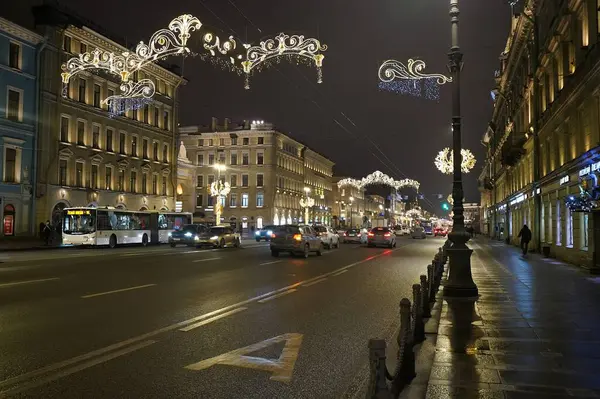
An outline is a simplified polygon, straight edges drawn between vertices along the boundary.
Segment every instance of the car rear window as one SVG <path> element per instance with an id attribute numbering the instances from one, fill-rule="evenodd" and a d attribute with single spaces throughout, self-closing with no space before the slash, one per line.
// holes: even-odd
<path id="1" fill-rule="evenodd" d="M 377 228 L 373 228 L 372 231 L 375 234 L 384 234 L 390 231 L 389 230 L 388 228 L 379 227 Z"/>
<path id="2" fill-rule="evenodd" d="M 348 230 L 347 233 L 350 234 L 357 234 L 359 231 L 355 229 L 350 229 L 352 230 Z"/>
<path id="3" fill-rule="evenodd" d="M 273 226 L 273 233 L 277 234 L 278 233 L 295 234 L 300 233 L 299 228 L 296 226 L 284 225 L 282 226 Z"/>
<path id="4" fill-rule="evenodd" d="M 315 231 L 320 232 L 327 232 L 327 228 L 323 226 L 315 226 L 314 229 Z"/>

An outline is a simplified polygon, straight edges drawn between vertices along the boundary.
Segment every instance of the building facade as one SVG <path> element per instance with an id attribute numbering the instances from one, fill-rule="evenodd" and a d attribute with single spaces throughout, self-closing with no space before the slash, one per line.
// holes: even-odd
<path id="1" fill-rule="evenodd" d="M 39 54 L 43 45 L 44 37 L 0 17 L 0 175 L 2 179 L 0 183 L 0 218 L 2 222 L 1 236 L 28 235 L 35 234 L 36 230 L 33 213 L 33 173 L 35 169 L 33 151 L 38 138 L 37 122 L 39 59 Z"/>
<path id="2" fill-rule="evenodd" d="M 599 101 L 600 89 L 600 48 L 597 44 L 600 27 L 598 23 L 597 3 L 593 1 L 555 1 L 542 0 L 528 2 L 523 12 L 513 18 L 511 33 L 501 57 L 501 69 L 496 73 L 497 87 L 492 93 L 496 99 L 492 120 L 483 140 L 488 145 L 487 162 L 480 180 L 480 188 L 491 197 L 483 217 L 490 222 L 490 234 L 495 237 L 516 244 L 521 227 L 527 223 L 533 230 L 533 248 L 540 249 L 553 256 L 590 269 L 598 269 L 599 234 L 594 234 L 594 226 L 600 226 L 600 213 L 593 209 L 578 208 L 570 203 L 584 192 L 593 191 L 596 187 L 600 145 Z"/>
<path id="3" fill-rule="evenodd" d="M 332 177 L 333 162 L 285 134 L 275 130 L 271 124 L 257 121 L 232 124 L 227 118 L 221 126 L 214 117 L 210 126 L 188 126 L 179 128 L 179 136 L 183 147 L 180 151 L 177 193 L 183 211 L 193 212 L 196 220 L 215 223 L 214 204 L 215 198 L 210 193 L 210 184 L 219 179 L 230 184 L 230 191 L 224 200 L 222 223 L 230 223 L 240 229 L 253 230 L 271 224 L 295 223 L 304 222 L 304 211 L 299 201 L 307 195 L 314 199 L 314 206 L 309 209 L 309 222 L 331 224 L 333 198 L 331 181 Z"/>
<path id="4" fill-rule="evenodd" d="M 34 9 L 37 25 L 48 39 L 48 44 L 42 55 L 43 78 L 40 119 L 40 140 L 36 149 L 38 165 L 36 192 L 36 217 L 38 222 L 51 219 L 55 225 L 60 223 L 62 209 L 71 206 L 111 206 L 123 209 L 140 210 L 171 210 L 175 208 L 176 131 L 178 112 L 178 88 L 184 81 L 177 73 L 157 64 L 149 64 L 134 75 L 133 80 L 150 79 L 155 83 L 157 93 L 148 103 L 138 109 L 129 109 L 122 115 L 112 114 L 102 100 L 119 92 L 120 81 L 117 76 L 101 72 L 94 74 L 87 71 L 72 77 L 64 94 L 60 75 L 62 63 L 83 53 L 97 49 L 120 53 L 127 50 L 119 39 L 112 39 L 92 23 L 49 6 L 42 6 Z"/>
<path id="5" fill-rule="evenodd" d="M 337 183 L 347 177 L 336 177 L 333 178 L 332 192 L 333 196 L 333 211 L 335 226 L 347 228 L 352 227 L 362 226 L 366 208 L 366 194 L 365 190 L 349 185 L 340 188 Z"/>

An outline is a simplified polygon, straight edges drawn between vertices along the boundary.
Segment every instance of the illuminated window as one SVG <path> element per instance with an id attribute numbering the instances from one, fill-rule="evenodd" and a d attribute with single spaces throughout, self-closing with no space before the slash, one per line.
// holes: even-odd
<path id="1" fill-rule="evenodd" d="M 244 208 L 248 207 L 248 199 L 249 197 L 247 193 L 243 193 L 242 196 L 242 198 L 241 207 Z"/>
<path id="2" fill-rule="evenodd" d="M 556 245 L 558 246 L 562 245 L 562 218 L 561 205 L 560 200 L 557 200 L 556 203 Z"/>
<path id="3" fill-rule="evenodd" d="M 566 246 L 568 247 L 572 247 L 573 245 L 573 216 L 570 209 L 567 207 L 565 207 L 566 217 Z"/>

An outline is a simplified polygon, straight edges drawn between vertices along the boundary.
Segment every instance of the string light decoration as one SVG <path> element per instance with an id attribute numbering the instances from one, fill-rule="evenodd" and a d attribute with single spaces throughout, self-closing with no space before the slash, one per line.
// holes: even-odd
<path id="1" fill-rule="evenodd" d="M 152 98 L 155 92 L 155 86 L 152 80 L 148 79 L 143 79 L 137 82 L 128 81 L 121 84 L 120 89 L 122 94 L 110 96 L 100 102 L 108 105 L 109 117 L 113 118 L 117 116 L 125 114 L 129 110 L 137 110 L 152 102 Z"/>
<path id="2" fill-rule="evenodd" d="M 351 186 L 362 190 L 366 185 L 379 184 L 386 185 L 398 190 L 405 187 L 411 187 L 418 191 L 421 184 L 415 180 L 409 179 L 396 180 L 385 174 L 380 171 L 376 171 L 371 174 L 359 180 L 351 178 L 342 179 L 337 183 L 339 188 L 346 186 Z"/>
<path id="3" fill-rule="evenodd" d="M 215 212 L 215 220 L 218 225 L 221 221 L 221 216 L 223 212 L 223 207 L 221 203 L 221 199 L 227 196 L 230 192 L 231 188 L 229 183 L 218 180 L 211 183 L 210 188 L 210 195 L 217 198 L 216 204 L 214 208 Z"/>
<path id="4" fill-rule="evenodd" d="M 422 217 L 422 213 L 420 209 L 418 208 L 413 208 L 405 212 L 406 216 L 407 217 L 413 219 L 421 218 Z"/>
<path id="5" fill-rule="evenodd" d="M 244 44 L 246 51 L 246 56 L 245 60 L 241 62 L 243 70 L 245 74 L 245 89 L 250 89 L 250 75 L 254 70 L 259 71 L 266 67 L 273 65 L 274 58 L 278 61 L 283 57 L 290 61 L 296 60 L 297 63 L 306 61 L 317 68 L 317 83 L 322 83 L 322 67 L 324 55 L 320 53 L 327 50 L 327 45 L 321 43 L 318 39 L 312 38 L 306 38 L 302 35 L 289 35 L 282 33 L 272 39 L 261 41 L 259 45 Z"/>
<path id="6" fill-rule="evenodd" d="M 308 196 L 304 197 L 306 198 L 301 198 L 299 201 L 300 207 L 304 208 L 305 214 L 304 219 L 304 223 L 308 223 L 309 219 L 309 209 L 313 207 L 315 204 L 315 199 Z"/>
<path id="7" fill-rule="evenodd" d="M 439 100 L 440 93 L 439 86 L 448 83 L 452 82 L 452 78 L 441 74 L 428 74 L 422 73 L 426 67 L 425 61 L 417 59 L 409 59 L 406 65 L 400 61 L 392 60 L 387 60 L 379 67 L 378 76 L 380 80 L 379 89 L 389 91 L 399 94 L 403 94 L 418 97 L 423 97 L 430 100 Z"/>
<path id="8" fill-rule="evenodd" d="M 137 45 L 134 52 L 126 51 L 118 53 L 102 50 L 97 48 L 90 52 L 86 52 L 70 59 L 61 66 L 63 87 L 67 87 L 71 78 L 85 71 L 103 71 L 119 76 L 122 83 L 120 87 L 121 93 L 104 100 L 105 104 L 112 104 L 113 114 L 115 110 L 126 111 L 129 104 L 137 104 L 137 102 L 128 100 L 137 98 L 146 99 L 153 97 L 155 93 L 154 83 L 149 84 L 147 80 L 131 83 L 130 78 L 135 72 L 140 70 L 150 63 L 165 59 L 170 56 L 191 54 L 187 44 L 192 32 L 201 30 L 202 24 L 199 19 L 189 14 L 183 14 L 169 22 L 168 29 L 160 29 L 153 34 L 147 44 L 142 41 Z M 236 48 L 237 44 L 231 35 L 225 42 L 213 34 L 208 32 L 203 35 L 203 48 L 214 57 L 218 54 L 225 55 Z M 68 90 L 63 90 L 63 95 L 68 94 Z"/>
<path id="9" fill-rule="evenodd" d="M 435 159 L 434 163 L 438 170 L 445 174 L 453 174 L 453 152 L 448 147 L 439 152 Z M 465 149 L 461 149 L 461 155 L 462 159 L 461 164 L 461 169 L 462 173 L 468 173 L 472 170 L 476 163 L 475 157 L 470 150 Z"/>

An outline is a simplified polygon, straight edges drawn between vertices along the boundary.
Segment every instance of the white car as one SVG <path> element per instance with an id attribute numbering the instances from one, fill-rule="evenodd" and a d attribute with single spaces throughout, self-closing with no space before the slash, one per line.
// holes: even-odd
<path id="1" fill-rule="evenodd" d="M 408 235 L 410 234 L 410 230 L 405 226 L 401 226 L 403 227 L 398 227 L 394 229 L 394 234 L 397 236 L 403 236 Z"/>
<path id="2" fill-rule="evenodd" d="M 411 237 L 414 239 L 426 239 L 426 234 L 425 230 L 421 227 L 419 226 L 415 226 L 417 227 L 414 227 L 411 233 Z"/>
<path id="3" fill-rule="evenodd" d="M 330 249 L 335 248 L 339 248 L 339 237 L 338 233 L 331 228 L 326 226 L 318 225 L 313 227 L 317 234 L 320 238 L 325 248 Z"/>

